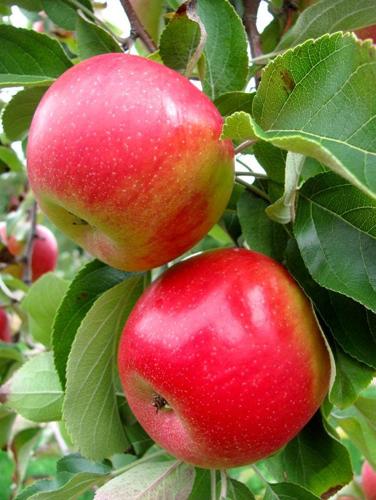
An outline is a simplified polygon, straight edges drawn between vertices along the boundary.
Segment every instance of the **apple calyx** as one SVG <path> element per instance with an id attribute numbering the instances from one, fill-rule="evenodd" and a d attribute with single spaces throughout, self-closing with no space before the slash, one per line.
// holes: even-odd
<path id="1" fill-rule="evenodd" d="M 171 410 L 171 408 L 168 403 L 166 399 L 162 396 L 158 394 L 154 394 L 153 398 L 152 399 L 152 404 L 156 409 L 156 413 L 157 413 L 162 409 Z"/>

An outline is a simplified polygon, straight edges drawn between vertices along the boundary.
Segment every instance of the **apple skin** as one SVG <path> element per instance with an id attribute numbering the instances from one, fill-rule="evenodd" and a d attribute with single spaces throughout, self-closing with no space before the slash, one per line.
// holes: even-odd
<path id="1" fill-rule="evenodd" d="M 0 341 L 7 342 L 11 342 L 12 337 L 11 336 L 11 331 L 10 329 L 8 317 L 4 309 L 0 307 Z"/>
<path id="2" fill-rule="evenodd" d="M 363 40 L 368 39 L 372 39 L 374 44 L 375 44 L 376 40 L 376 25 L 372 25 L 355 31 L 356 36 L 361 39 Z"/>
<path id="3" fill-rule="evenodd" d="M 362 482 L 362 486 L 365 497 L 366 500 L 376 500 L 376 472 L 366 460 L 363 465 L 361 474 Z"/>
<path id="4" fill-rule="evenodd" d="M 55 270 L 58 256 L 58 247 L 56 239 L 53 233 L 46 227 L 42 225 L 36 225 L 36 236 L 33 243 L 31 269 L 32 271 L 32 282 L 36 281 L 39 277 L 46 273 Z M 6 245 L 10 253 L 16 257 L 21 255 L 25 247 L 25 242 L 17 241 L 14 236 L 6 234 L 6 227 L 5 223 L 0 223 L 0 238 L 4 245 Z M 23 272 L 23 267 L 21 263 L 11 263 L 4 271 L 21 279 Z"/>
<path id="5" fill-rule="evenodd" d="M 138 56 L 119 54 L 104 54 L 84 61 L 65 72 L 47 91 L 37 109 L 32 122 L 27 149 L 28 170 L 30 183 L 42 209 L 59 228 L 94 256 L 114 267 L 130 271 L 144 270 L 159 266 L 179 256 L 201 239 L 219 218 L 224 210 L 231 194 L 234 174 L 233 147 L 231 141 L 219 141 L 223 120 L 216 108 L 207 97 L 182 76 L 165 66 Z"/>
<path id="6" fill-rule="evenodd" d="M 301 290 L 281 265 L 266 256 L 243 249 L 222 249 L 204 253 L 182 262 L 167 271 L 144 292 L 130 315 L 122 334 L 118 356 L 118 367 L 124 391 L 131 409 L 148 434 L 171 454 L 187 462 L 203 468 L 230 468 L 254 462 L 272 454 L 294 437 L 316 412 L 327 393 L 330 375 L 329 354 L 316 322 L 309 302 Z M 165 399 L 169 405 L 156 410 L 158 396 Z"/>

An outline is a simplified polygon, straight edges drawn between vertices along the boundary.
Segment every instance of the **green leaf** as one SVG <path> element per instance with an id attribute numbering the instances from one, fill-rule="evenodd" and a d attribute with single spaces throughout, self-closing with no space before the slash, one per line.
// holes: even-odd
<path id="1" fill-rule="evenodd" d="M 55 315 L 68 288 L 68 282 L 58 277 L 52 273 L 45 274 L 32 285 L 22 302 L 22 309 L 28 314 L 30 331 L 33 337 L 36 341 L 40 342 L 49 347 L 52 341 L 52 331 Z"/>
<path id="2" fill-rule="evenodd" d="M 47 422 L 61 419 L 63 397 L 64 395 L 53 361 L 52 353 L 46 352 L 33 357 L 20 368 L 7 383 L 5 387 L 7 392 L 6 405 L 15 410 L 26 419 L 36 422 Z"/>
<path id="3" fill-rule="evenodd" d="M 46 87 L 31 87 L 19 92 L 10 100 L 5 109 L 2 116 L 2 120 L 4 131 L 8 138 L 12 141 L 23 140 L 30 126 L 35 110 L 43 95 L 46 91 Z"/>
<path id="4" fill-rule="evenodd" d="M 101 54 L 110 53 L 123 52 L 118 42 L 106 31 L 95 24 L 85 19 L 80 15 L 77 20 L 76 29 L 77 45 L 79 58 L 82 60 Z"/>
<path id="5" fill-rule="evenodd" d="M 277 50 L 283 49 L 300 44 L 311 38 L 317 38 L 327 33 L 333 33 L 339 31 L 351 31 L 374 24 L 376 24 L 376 12 L 374 0 L 358 0 L 355 2 L 352 0 L 322 0 L 315 3 L 301 13 L 295 24 L 285 35 L 277 46 Z"/>
<path id="6" fill-rule="evenodd" d="M 253 102 L 253 117 L 242 113 L 236 113 L 226 119 L 223 133 L 224 137 L 239 139 L 239 134 L 243 140 L 257 137 L 284 149 L 312 157 L 335 172 L 372 197 L 376 199 L 376 145 L 374 141 L 373 118 L 376 112 L 376 102 L 369 82 L 375 80 L 376 64 L 376 48 L 367 43 L 359 43 L 352 34 L 338 34 L 326 35 L 315 41 L 310 40 L 278 57 L 267 66 Z"/>
<path id="7" fill-rule="evenodd" d="M 22 430 L 15 435 L 11 444 L 11 447 L 16 465 L 16 480 L 17 484 L 21 484 L 25 475 L 26 470 L 30 457 L 40 438 L 42 431 L 41 427 L 33 427 Z"/>
<path id="8" fill-rule="evenodd" d="M 266 208 L 266 212 L 269 217 L 280 224 L 287 224 L 295 219 L 295 201 L 301 175 L 305 160 L 303 155 L 296 153 L 288 152 L 286 160 L 284 193 L 282 197 Z"/>
<path id="9" fill-rule="evenodd" d="M 150 0 L 130 0 L 130 4 L 131 3 L 138 17 L 148 33 L 155 42 L 158 42 L 161 23 L 161 19 L 163 4 L 163 0 L 153 0 L 151 3 Z M 174 11 L 179 7 L 175 6 Z"/>
<path id="10" fill-rule="evenodd" d="M 2 405 L 0 405 L 0 449 L 6 448 L 10 435 L 14 421 L 16 417 L 15 413 L 8 410 Z M 1 472 L 0 477 L 1 478 Z M 1 479 L 0 483 L 1 485 Z M 0 489 L 1 492 L 1 486 Z"/>
<path id="11" fill-rule="evenodd" d="M 77 8 L 70 3 L 69 0 L 42 0 L 43 9 L 46 13 L 49 18 L 56 24 L 67 30 L 75 30 L 78 17 Z M 79 2 L 83 7 L 92 11 L 92 8 L 90 0 L 79 0 Z"/>
<path id="12" fill-rule="evenodd" d="M 195 477 L 192 489 L 188 498 L 188 500 L 201 500 L 205 498 L 210 498 L 211 492 L 211 475 L 210 470 L 206 469 L 195 468 Z"/>
<path id="13" fill-rule="evenodd" d="M 77 454 L 64 456 L 57 464 L 56 468 L 57 470 L 56 479 L 38 481 L 24 490 L 17 496 L 17 500 L 24 500 L 28 498 L 35 500 L 49 500 L 52 498 L 55 500 L 65 500 L 68 498 L 75 498 L 86 491 L 93 486 L 103 484 L 112 469 L 109 466 L 104 464 L 92 462 Z"/>
<path id="14" fill-rule="evenodd" d="M 353 443 L 360 449 L 362 453 L 376 470 L 376 424 L 375 420 L 376 410 L 376 399 L 362 396 L 357 399 L 354 405 L 344 410 L 334 409 L 331 414 L 337 425 L 343 429 Z"/>
<path id="15" fill-rule="evenodd" d="M 132 469 L 113 479 L 97 490 L 95 500 L 106 500 L 110 498 L 127 498 L 127 500 L 134 500 L 144 498 L 187 498 L 193 486 L 195 474 L 195 469 L 190 465 L 176 461 L 167 461 L 163 462 L 144 463 L 133 467 Z"/>
<path id="16" fill-rule="evenodd" d="M 360 392 L 368 386 L 375 375 L 375 370 L 360 362 L 348 355 L 341 349 L 337 348 L 334 353 L 336 368 L 336 374 L 335 381 L 329 396 L 330 401 L 339 408 L 345 408 L 351 405 L 358 397 Z"/>
<path id="17" fill-rule="evenodd" d="M 314 495 L 304 488 L 296 484 L 290 483 L 284 483 L 280 482 L 282 483 L 269 484 L 266 489 L 264 500 L 312 500 L 319 499 L 319 496 Z"/>
<path id="18" fill-rule="evenodd" d="M 1 146 L 0 147 L 0 161 L 4 162 L 9 168 L 12 172 L 21 173 L 19 172 L 24 172 L 25 169 L 24 166 L 17 156 L 17 155 L 14 150 L 9 147 Z"/>
<path id="19" fill-rule="evenodd" d="M 287 266 L 290 272 L 304 289 L 309 297 L 311 298 L 321 317 L 329 329 L 334 338 L 346 353 L 371 367 L 376 368 L 376 315 L 363 307 L 358 303 L 340 294 L 321 288 L 311 277 L 307 269 L 299 252 L 296 242 L 291 240 L 288 245 L 286 254 L 287 262 Z"/>
<path id="20" fill-rule="evenodd" d="M 257 137 L 256 130 L 257 126 L 251 116 L 246 112 L 242 111 L 238 111 L 227 117 L 225 120 L 221 137 L 223 139 L 231 139 L 235 141 L 256 140 L 258 136 Z M 261 129 L 258 134 L 262 134 Z"/>
<path id="21" fill-rule="evenodd" d="M 198 5 L 198 14 L 205 27 L 207 33 L 207 37 L 204 52 L 206 58 L 205 75 L 203 83 L 204 92 L 213 100 L 220 95 L 230 91 L 243 90 L 247 81 L 248 67 L 247 41 L 244 27 L 241 20 L 232 6 L 227 0 L 217 0 L 214 2 L 211 0 L 199 0 Z"/>
<path id="22" fill-rule="evenodd" d="M 14 464 L 11 458 L 6 451 L 0 450 L 0 500 L 7 500 L 13 497 L 11 495 L 12 480 L 14 472 Z"/>
<path id="23" fill-rule="evenodd" d="M 48 85 L 52 82 L 72 65 L 61 46 L 57 41 L 52 39 L 46 35 L 34 32 L 34 31 L 7 25 L 0 25 L 0 87 L 39 85 Z"/>
<path id="24" fill-rule="evenodd" d="M 77 332 L 69 357 L 67 368 L 67 375 L 66 394 L 64 404 L 64 420 L 74 443 L 85 456 L 95 460 L 104 458 L 118 452 L 124 451 L 128 444 L 118 411 L 115 392 L 117 373 L 117 361 L 116 354 L 119 337 L 129 314 L 143 289 L 143 275 L 131 275 L 128 279 L 105 292 L 94 304 L 82 322 Z"/>
<path id="25" fill-rule="evenodd" d="M 254 500 L 255 498 L 251 492 L 246 485 L 241 482 L 231 478 L 228 478 L 228 485 L 227 498 L 230 500 Z"/>
<path id="26" fill-rule="evenodd" d="M 241 196 L 238 202 L 237 210 L 240 223 L 242 228 L 242 232 L 245 240 L 250 249 L 260 252 L 273 258 L 279 261 L 283 261 L 284 252 L 287 240 L 287 234 L 281 225 L 274 222 L 267 216 L 265 211 L 268 206 L 267 202 L 246 190 Z"/>
<path id="27" fill-rule="evenodd" d="M 57 313 L 53 326 L 53 347 L 55 363 L 63 388 L 65 388 L 66 380 L 66 366 L 71 347 L 78 328 L 86 314 L 89 310 L 95 301 L 102 293 L 126 279 L 129 274 L 110 267 L 99 261 L 94 260 L 81 269 L 71 283 L 65 295 Z"/>
<path id="28" fill-rule="evenodd" d="M 42 10 L 42 7 L 41 0 L 0 0 L 0 5 L 13 6 L 15 5 L 21 8 L 26 10 L 38 12 Z"/>
<path id="29" fill-rule="evenodd" d="M 203 49 L 206 37 L 205 30 L 202 30 L 200 25 L 196 20 L 189 17 L 189 13 L 186 14 L 176 14 L 163 31 L 160 40 L 160 53 L 163 63 L 169 67 L 188 76 L 190 76 L 199 59 Z"/>
<path id="30" fill-rule="evenodd" d="M 308 180 L 300 191 L 296 221 L 294 227 L 294 232 L 304 261 L 312 277 L 322 286 L 350 297 L 376 312 L 376 202 L 333 173 L 325 173 Z"/>
<path id="31" fill-rule="evenodd" d="M 250 93 L 238 91 L 233 92 L 228 92 L 218 97 L 214 102 L 214 103 L 222 116 L 228 116 L 236 112 L 240 111 L 244 111 L 251 114 L 252 108 L 252 104 L 255 93 Z"/>
<path id="32" fill-rule="evenodd" d="M 336 486 L 347 484 L 352 478 L 352 469 L 350 459 L 346 448 L 325 431 L 319 414 L 317 414 L 292 441 L 290 441 L 282 451 L 266 460 L 265 463 L 270 471 L 277 481 L 286 481 L 296 483 L 319 496 Z"/>

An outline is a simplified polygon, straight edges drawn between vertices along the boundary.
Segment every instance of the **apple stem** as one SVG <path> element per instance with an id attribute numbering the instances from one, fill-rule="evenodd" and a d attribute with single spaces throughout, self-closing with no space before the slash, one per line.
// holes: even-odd
<path id="1" fill-rule="evenodd" d="M 227 473 L 225 469 L 221 470 L 220 471 L 221 481 L 220 500 L 226 500 L 227 496 L 227 488 L 228 484 L 227 479 Z"/>
<path id="2" fill-rule="evenodd" d="M 216 469 L 212 469 L 210 470 L 211 484 L 211 500 L 216 500 Z"/>

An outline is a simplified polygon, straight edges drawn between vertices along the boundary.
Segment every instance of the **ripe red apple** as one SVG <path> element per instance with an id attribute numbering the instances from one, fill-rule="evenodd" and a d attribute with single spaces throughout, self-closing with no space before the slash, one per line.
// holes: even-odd
<path id="1" fill-rule="evenodd" d="M 33 242 L 31 267 L 32 271 L 32 281 L 36 281 L 40 276 L 55 269 L 58 255 L 58 248 L 56 239 L 53 233 L 46 227 L 42 225 L 37 225 L 35 238 Z M 3 221 L 0 225 L 0 239 L 4 245 L 8 248 L 9 252 L 17 258 L 24 252 L 26 242 L 17 240 L 14 236 L 6 234 L 6 226 Z M 23 273 L 23 267 L 22 263 L 11 263 L 4 271 L 17 277 L 21 278 Z"/>
<path id="2" fill-rule="evenodd" d="M 92 254 L 114 267 L 132 271 L 149 269 L 163 264 L 180 255 L 202 238 L 222 214 L 231 193 L 233 181 L 233 147 L 229 141 L 220 141 L 222 118 L 212 102 L 185 78 L 167 67 L 141 57 L 122 54 L 106 54 L 91 58 L 75 66 L 62 75 L 45 94 L 34 116 L 29 136 L 27 154 L 30 183 L 43 210 L 58 227 Z"/>
<path id="3" fill-rule="evenodd" d="M 367 461 L 365 461 L 362 468 L 361 476 L 362 486 L 365 497 L 366 500 L 376 500 L 376 472 Z"/>
<path id="4" fill-rule="evenodd" d="M 11 332 L 8 317 L 4 309 L 0 307 L 0 341 L 7 342 L 11 342 Z"/>
<path id="5" fill-rule="evenodd" d="M 372 39 L 375 44 L 376 42 L 376 25 L 372 25 L 355 31 L 355 33 L 357 37 L 363 40 L 368 39 Z"/>
<path id="6" fill-rule="evenodd" d="M 118 358 L 119 372 L 127 400 L 137 419 L 154 440 L 178 458 L 203 468 L 224 468 L 240 466 L 264 458 L 279 449 L 296 435 L 318 409 L 328 390 L 330 371 L 329 355 L 307 298 L 282 266 L 266 256 L 243 249 L 222 249 L 202 254 L 182 262 L 170 269 L 149 287 L 133 309 L 122 334 Z"/>

